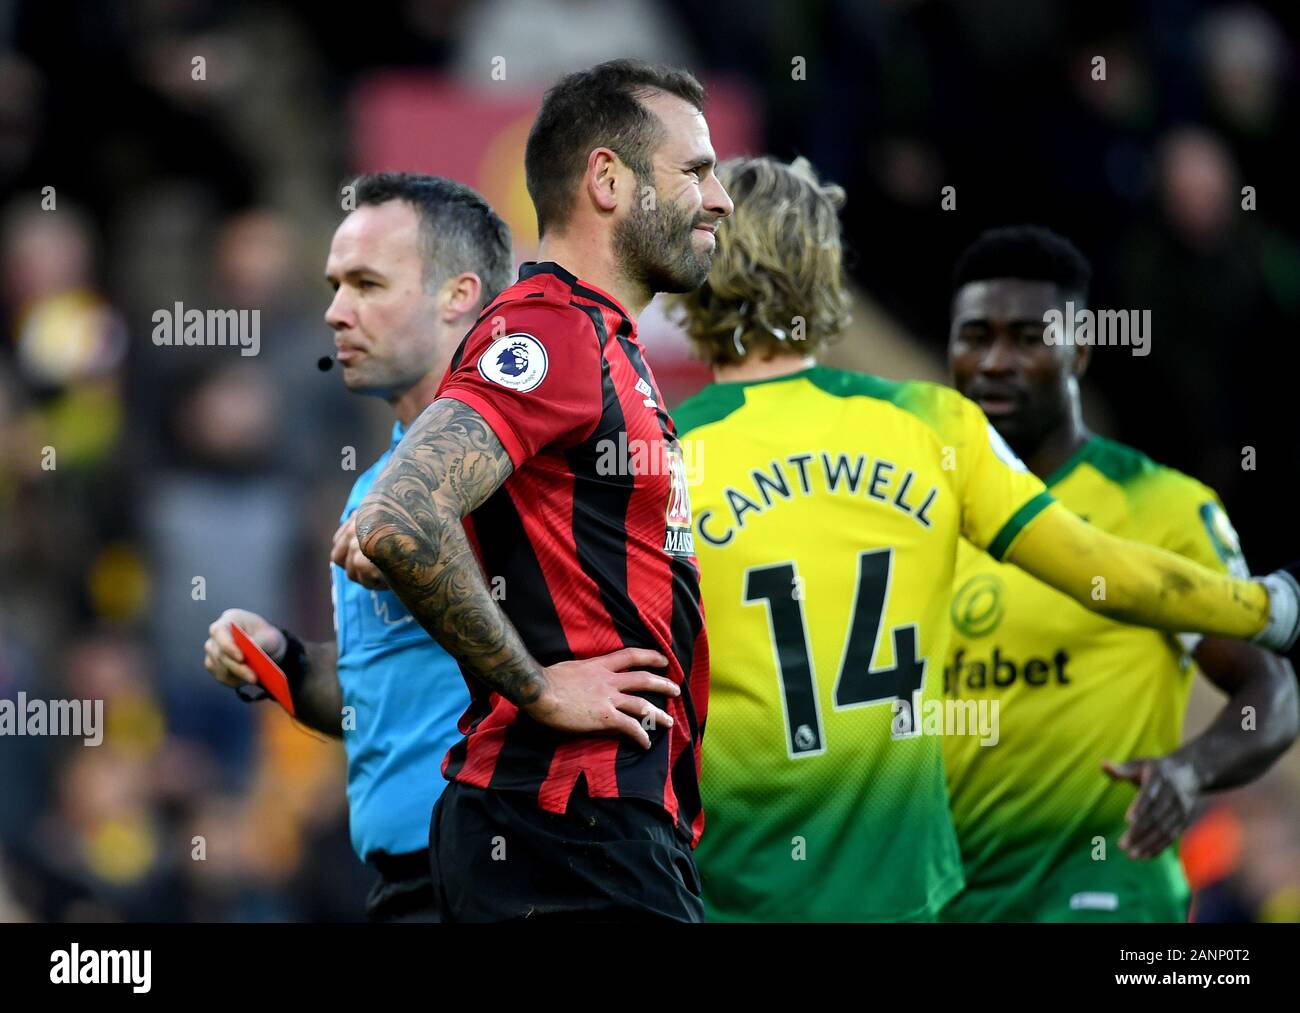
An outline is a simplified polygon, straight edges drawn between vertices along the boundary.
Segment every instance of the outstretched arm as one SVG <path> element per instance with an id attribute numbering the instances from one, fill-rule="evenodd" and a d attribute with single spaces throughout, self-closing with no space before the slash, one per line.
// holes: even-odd
<path id="1" fill-rule="evenodd" d="M 1166 550 L 1120 538 L 1090 525 L 1057 503 L 1051 505 L 1027 526 L 1005 556 L 1007 560 L 1091 610 L 1121 622 L 1152 627 L 1172 632 L 1192 632 L 1241 640 L 1255 638 L 1270 626 L 1270 595 L 1260 583 L 1225 576 Z"/>

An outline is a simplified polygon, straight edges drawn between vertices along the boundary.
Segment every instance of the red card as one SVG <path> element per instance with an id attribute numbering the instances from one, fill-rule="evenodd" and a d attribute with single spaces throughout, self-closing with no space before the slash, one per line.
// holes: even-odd
<path id="1" fill-rule="evenodd" d="M 296 714 L 286 675 L 282 670 L 260 647 L 256 645 L 238 625 L 232 623 L 231 627 L 233 639 L 243 654 L 246 662 L 253 671 L 261 685 L 292 717 Z"/>

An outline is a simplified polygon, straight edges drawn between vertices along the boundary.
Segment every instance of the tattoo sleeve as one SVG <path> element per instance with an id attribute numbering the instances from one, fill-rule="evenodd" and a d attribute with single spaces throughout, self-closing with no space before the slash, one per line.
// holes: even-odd
<path id="1" fill-rule="evenodd" d="M 542 667 L 527 651 L 517 631 L 491 596 L 460 520 L 488 499 L 513 471 L 509 455 L 481 414 L 453 398 L 440 398 L 427 408 L 405 436 L 357 512 L 356 530 L 363 553 L 375 563 L 417 622 L 473 675 L 518 706 L 537 701 L 546 685 Z"/>

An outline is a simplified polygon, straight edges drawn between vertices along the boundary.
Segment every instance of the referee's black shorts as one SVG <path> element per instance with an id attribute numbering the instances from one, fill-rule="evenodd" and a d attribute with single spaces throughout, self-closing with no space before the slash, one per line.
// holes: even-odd
<path id="1" fill-rule="evenodd" d="M 584 778 L 579 779 L 564 814 L 547 812 L 527 793 L 485 789 L 450 781 L 433 809 L 430 831 L 430 866 L 435 899 L 441 920 L 471 922 L 553 920 L 613 922 L 669 920 L 683 922 L 703 922 L 700 879 L 688 842 L 679 835 L 666 811 L 653 803 L 634 798 L 590 798 Z"/>
<path id="2" fill-rule="evenodd" d="M 393 855 L 381 852 L 369 854 L 367 861 L 379 872 L 379 879 L 374 885 L 367 899 L 366 909 L 367 919 L 372 922 L 437 922 L 437 910 L 429 874 L 428 857 L 424 850 Z"/>

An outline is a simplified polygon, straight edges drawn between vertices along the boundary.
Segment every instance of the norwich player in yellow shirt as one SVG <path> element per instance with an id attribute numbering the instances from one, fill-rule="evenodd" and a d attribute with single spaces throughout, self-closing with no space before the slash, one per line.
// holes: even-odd
<path id="1" fill-rule="evenodd" d="M 954 735 L 943 742 L 954 816 L 968 887 L 943 913 L 944 920 L 1185 921 L 1189 892 L 1173 844 L 1204 793 L 1243 784 L 1263 772 L 1297 737 L 1297 686 L 1287 661 L 1254 645 L 1216 638 L 1180 637 L 1113 621 L 1081 606 L 1042 582 L 965 543 L 959 549 L 951 616 L 955 628 L 942 673 L 947 695 L 998 705 L 1000 733 L 996 746 Z M 963 256 L 956 269 L 949 353 L 954 386 L 982 407 L 993 425 L 1057 500 L 1101 530 L 1170 550 L 1223 573 L 1248 573 L 1229 519 L 1214 491 L 1129 447 L 1091 434 L 1082 420 L 1078 381 L 1090 361 L 1090 344 L 1057 342 L 1049 314 L 1070 315 L 1087 306 L 1091 268 L 1073 244 L 1046 229 L 1024 226 L 987 231 Z M 1204 732 L 1179 747 L 1186 698 L 1198 669 L 1231 698 Z M 1103 354 L 1128 354 L 1118 346 Z"/>
<path id="2" fill-rule="evenodd" d="M 1262 635 L 1271 647 L 1291 648 L 1300 616 L 1296 582 L 1287 575 L 1270 575 L 1268 585 L 1230 578 L 1160 549 L 1125 541 L 1069 513 L 1013 455 L 976 405 L 946 386 L 892 381 L 816 365 L 814 355 L 845 323 L 837 188 L 821 185 L 806 161 L 735 160 L 718 168 L 737 209 L 717 230 L 718 248 L 707 284 L 676 301 L 694 345 L 712 363 L 717 380 L 674 412 L 692 484 L 693 530 L 711 646 L 711 693 L 700 780 L 707 823 L 697 852 L 707 912 L 717 920 L 931 919 L 962 886 L 960 856 L 948 810 L 940 734 L 965 718 L 943 700 L 942 670 L 949 634 L 948 612 L 958 543 L 962 537 L 1058 587 L 1077 602 L 1114 619 L 1241 638 Z M 959 730 L 992 741 L 997 730 L 975 719 Z M 1107 580 L 1107 596 L 1093 599 L 1094 577 Z"/>

